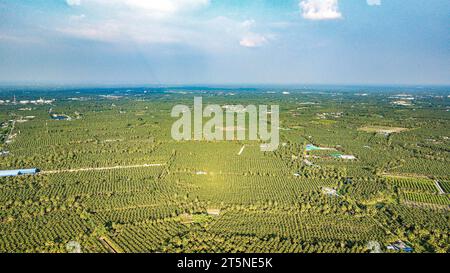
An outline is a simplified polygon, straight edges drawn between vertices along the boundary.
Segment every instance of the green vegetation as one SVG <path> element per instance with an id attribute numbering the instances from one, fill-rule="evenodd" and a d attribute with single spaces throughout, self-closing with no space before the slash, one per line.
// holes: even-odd
<path id="1" fill-rule="evenodd" d="M 25 112 L 22 105 L 0 105 L 0 151 L 10 151 L 0 158 L 0 170 L 37 167 L 42 171 L 34 176 L 0 177 L 0 252 L 66 252 L 66 245 L 70 240 L 80 243 L 83 252 L 368 252 L 367 244 L 371 241 L 379 241 L 384 251 L 390 243 L 401 240 L 412 246 L 415 252 L 450 252 L 450 181 L 450 116 L 448 90 L 430 90 L 413 93 L 416 98 L 412 106 L 393 106 L 388 98 L 397 91 L 357 96 L 351 89 L 340 92 L 317 90 L 291 90 L 289 96 L 276 89 L 257 89 L 137 88 L 133 89 L 90 89 L 53 91 L 37 90 L 0 90 L 0 99 L 10 99 L 14 94 L 21 99 L 40 97 L 57 99 L 52 105 L 33 105 Z M 171 108 L 177 104 L 193 105 L 193 95 L 201 95 L 205 104 L 280 105 L 280 146 L 276 152 L 260 152 L 258 141 L 192 141 L 176 142 L 169 136 L 174 119 L 170 117 Z M 327 150 L 306 151 L 306 144 L 332 148 Z M 65 113 L 71 120 L 52 119 L 51 113 Z M 337 159 L 336 154 L 355 156 L 355 160 Z M 337 191 L 333 194 L 324 193 L 324 188 Z M 25 115 L 35 117 L 24 121 Z M 436 180 L 444 192 L 437 189 Z M 246 148 L 238 154 L 244 144 Z"/>

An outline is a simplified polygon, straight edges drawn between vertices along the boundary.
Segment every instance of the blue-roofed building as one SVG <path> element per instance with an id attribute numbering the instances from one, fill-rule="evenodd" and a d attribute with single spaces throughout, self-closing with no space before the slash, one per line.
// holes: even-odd
<path id="1" fill-rule="evenodd" d="M 35 168 L 31 168 L 33 169 L 27 169 L 9 170 L 0 170 L 0 177 L 14 176 L 25 175 L 33 175 L 39 172 L 39 169 Z"/>
<path id="2" fill-rule="evenodd" d="M 415 250 L 412 247 L 400 240 L 392 244 L 387 246 L 388 251 L 389 250 L 402 251 L 409 253 L 413 252 Z"/>
<path id="3" fill-rule="evenodd" d="M 316 146 L 312 144 L 307 144 L 305 148 L 307 152 L 308 151 L 312 151 L 329 150 L 336 150 L 335 148 L 321 147 Z"/>

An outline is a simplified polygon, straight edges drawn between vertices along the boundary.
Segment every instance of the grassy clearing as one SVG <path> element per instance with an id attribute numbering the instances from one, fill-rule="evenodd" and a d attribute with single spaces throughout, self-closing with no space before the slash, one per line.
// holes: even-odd
<path id="1" fill-rule="evenodd" d="M 410 130 L 411 129 L 399 127 L 378 126 L 365 126 L 358 129 L 360 131 L 371 133 L 386 134 L 398 133 Z"/>

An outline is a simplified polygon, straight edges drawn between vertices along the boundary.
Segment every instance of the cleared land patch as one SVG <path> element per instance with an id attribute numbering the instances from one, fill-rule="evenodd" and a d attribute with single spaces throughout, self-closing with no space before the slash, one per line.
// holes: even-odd
<path id="1" fill-rule="evenodd" d="M 367 133 L 372 133 L 387 134 L 398 133 L 410 130 L 407 128 L 397 127 L 379 126 L 366 126 L 358 129 L 360 131 L 369 132 Z"/>

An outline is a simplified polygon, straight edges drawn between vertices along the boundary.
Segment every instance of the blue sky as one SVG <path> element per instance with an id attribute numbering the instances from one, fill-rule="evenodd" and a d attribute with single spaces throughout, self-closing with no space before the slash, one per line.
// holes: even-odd
<path id="1" fill-rule="evenodd" d="M 450 1 L 445 0 L 191 0 L 0 0 L 0 83 L 114 84 L 450 84 Z"/>

